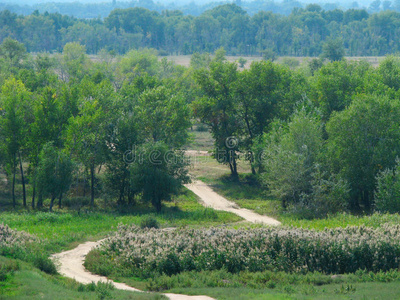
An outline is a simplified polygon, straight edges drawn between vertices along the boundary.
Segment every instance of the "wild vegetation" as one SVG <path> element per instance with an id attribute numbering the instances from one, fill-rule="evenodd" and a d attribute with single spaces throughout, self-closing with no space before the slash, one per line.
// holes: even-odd
<path id="1" fill-rule="evenodd" d="M 55 266 L 48 258 L 50 253 L 69 248 L 83 241 L 101 239 L 121 223 L 140 227 L 122 227 L 104 247 L 89 254 L 86 266 L 92 270 L 149 290 L 185 289 L 194 294 L 220 295 L 235 287 L 241 296 L 269 288 L 267 293 L 279 293 L 282 297 L 292 293 L 320 295 L 316 282 L 329 283 L 330 293 L 357 295 L 356 288 L 330 276 L 346 276 L 351 284 L 361 283 L 371 290 L 379 279 L 398 282 L 398 241 L 399 201 L 398 166 L 400 147 L 399 113 L 400 61 L 397 56 L 387 56 L 376 69 L 364 61 L 356 62 L 339 59 L 327 49 L 327 59 L 310 60 L 298 65 L 289 62 L 258 61 L 243 70 L 237 66 L 242 62 L 227 62 L 225 49 L 218 49 L 213 56 L 203 53 L 193 55 L 189 67 L 178 66 L 164 58 L 160 59 L 154 49 L 132 50 L 120 57 L 105 50 L 94 59 L 88 59 L 85 46 L 77 43 L 66 43 L 61 54 L 29 54 L 22 43 L 7 37 L 0 46 L 0 178 L 1 240 L 1 269 L 4 274 L 1 287 L 11 294 L 19 290 L 16 273 L 24 278 L 37 277 L 44 284 L 65 282 L 57 275 L 45 275 L 36 269 L 55 274 Z M 181 186 L 190 181 L 190 173 L 212 185 L 219 192 L 242 206 L 280 219 L 284 224 L 302 228 L 267 229 L 240 223 L 240 217 L 202 207 L 193 194 Z M 64 283 L 73 296 L 80 291 L 90 296 L 113 293 L 108 286 L 80 286 Z M 182 149 L 210 151 L 204 162 L 188 157 Z M 213 289 L 205 277 L 215 278 L 220 273 L 228 282 L 216 282 L 223 290 Z M 284 283 L 276 285 L 277 278 L 270 280 L 272 271 L 278 271 Z M 200 273 L 195 287 L 183 283 Z M 130 247 L 142 241 L 146 247 Z M 29 247 L 23 247 L 21 243 L 29 240 Z M 25 230 L 29 236 L 13 230 Z M 395 298 L 400 291 L 393 288 Z M 166 232 L 164 227 L 176 227 Z M 229 228 L 211 228 L 222 225 Z"/>
<path id="2" fill-rule="evenodd" d="M 368 10 L 355 7 L 347 10 L 334 9 L 313 4 L 302 7 L 298 1 L 285 1 L 281 3 L 270 1 L 253 1 L 254 6 L 266 8 L 257 11 L 249 7 L 250 3 L 239 6 L 235 4 L 209 5 L 201 14 L 195 10 L 194 15 L 185 15 L 182 10 L 170 9 L 157 9 L 156 5 L 148 1 L 140 1 L 129 4 L 135 6 L 127 8 L 120 0 L 113 7 L 111 1 L 102 4 L 109 10 L 94 14 L 99 4 L 92 5 L 88 8 L 90 16 L 83 16 L 79 19 L 72 17 L 64 3 L 60 9 L 65 15 L 59 14 L 54 2 L 25 16 L 20 15 L 3 9 L 0 14 L 1 38 L 11 37 L 25 44 L 29 52 L 47 51 L 52 52 L 60 52 L 67 43 L 78 42 L 85 46 L 89 54 L 99 54 L 102 49 L 116 53 L 123 54 L 130 50 L 147 47 L 157 49 L 161 55 L 183 55 L 197 53 L 211 53 L 221 47 L 225 48 L 228 54 L 245 56 L 256 55 L 263 56 L 267 59 L 272 59 L 277 56 L 319 56 L 329 44 L 337 45 L 342 50 L 336 53 L 345 53 L 349 56 L 371 56 L 393 54 L 400 50 L 399 33 L 397 29 L 400 16 L 398 1 L 392 5 L 390 1 L 382 1 L 383 10 L 380 12 L 381 0 L 373 2 Z M 80 13 L 84 13 L 85 7 L 75 9 Z M 10 6 L 11 11 L 23 12 Z M 276 12 L 280 7 L 285 7 L 282 11 Z"/>
<path id="3" fill-rule="evenodd" d="M 113 272 L 126 276 L 155 277 L 153 273 L 172 275 L 187 271 L 208 271 L 224 269 L 232 273 L 237 273 L 241 271 L 262 272 L 267 270 L 304 273 L 317 271 L 326 274 L 334 274 L 353 273 L 358 270 L 371 271 L 375 272 L 392 270 L 398 267 L 400 250 L 399 243 L 399 226 L 385 226 L 375 229 L 368 228 L 363 226 L 332 229 L 318 231 L 290 228 L 231 229 L 212 228 L 203 230 L 198 229 L 162 230 L 158 229 L 144 230 L 134 226 L 121 226 L 115 234 L 105 241 L 99 249 L 91 252 L 85 263 L 89 270 L 106 276 Z"/>

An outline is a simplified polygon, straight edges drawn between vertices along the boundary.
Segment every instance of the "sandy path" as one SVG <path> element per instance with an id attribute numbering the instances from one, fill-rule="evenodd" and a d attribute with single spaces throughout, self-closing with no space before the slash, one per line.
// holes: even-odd
<path id="1" fill-rule="evenodd" d="M 200 197 L 202 201 L 204 206 L 213 208 L 213 209 L 225 211 L 233 213 L 239 216 L 248 221 L 255 223 L 262 223 L 268 225 L 280 225 L 280 222 L 270 217 L 258 214 L 253 211 L 239 207 L 236 203 L 232 202 L 221 196 L 212 190 L 209 186 L 204 183 L 200 181 L 194 181 L 193 183 L 185 185 L 189 190 L 193 191 L 196 195 Z"/>
<path id="2" fill-rule="evenodd" d="M 77 281 L 84 284 L 88 284 L 92 282 L 110 282 L 118 289 L 130 291 L 141 292 L 140 290 L 129 286 L 123 283 L 114 282 L 103 276 L 96 275 L 89 272 L 85 269 L 83 265 L 85 257 L 91 249 L 101 244 L 102 240 L 95 242 L 87 242 L 76 247 L 77 248 L 52 255 L 52 257 L 58 265 L 58 272 L 67 277 L 73 278 Z M 267 216 L 260 215 L 250 210 L 239 207 L 234 203 L 221 196 L 215 192 L 208 186 L 204 183 L 200 181 L 196 181 L 185 186 L 200 197 L 204 205 L 215 209 L 234 213 L 248 221 L 256 223 L 261 223 L 269 225 L 280 225 L 280 222 Z M 213 298 L 206 296 L 191 296 L 166 293 L 165 296 L 172 300 L 212 300 Z"/>
<path id="3" fill-rule="evenodd" d="M 84 284 L 88 284 L 92 282 L 110 282 L 118 289 L 130 291 L 141 292 L 141 291 L 135 288 L 129 286 L 123 283 L 114 282 L 103 276 L 96 275 L 91 273 L 85 269 L 83 265 L 85 257 L 90 250 L 95 247 L 99 245 L 103 240 L 95 242 L 88 242 L 81 244 L 77 247 L 71 250 L 66 251 L 56 254 L 52 255 L 52 257 L 56 262 L 58 269 L 59 273 L 67 277 L 73 278 L 77 281 Z M 167 293 L 165 296 L 172 300 L 213 300 L 213 298 L 206 296 L 193 296 L 173 294 Z"/>

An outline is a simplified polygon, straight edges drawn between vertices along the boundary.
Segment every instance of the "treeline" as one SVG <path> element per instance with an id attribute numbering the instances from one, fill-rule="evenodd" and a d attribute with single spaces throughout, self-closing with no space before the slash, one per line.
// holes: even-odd
<path id="1" fill-rule="evenodd" d="M 62 12 L 66 15 L 84 19 L 89 19 L 104 18 L 108 16 L 113 9 L 124 9 L 138 7 L 149 9 L 160 13 L 166 10 L 180 10 L 186 15 L 198 16 L 207 10 L 227 3 L 227 1 L 222 1 L 210 2 L 203 4 L 198 4 L 194 2 L 189 4 L 167 3 L 163 4 L 159 2 L 155 3 L 151 0 L 139 0 L 137 1 L 112 1 L 97 3 L 84 3 L 76 2 L 70 3 L 66 2 L 62 3 L 53 2 L 49 3 L 39 3 L 32 5 L 19 5 L 7 3 L 0 3 L 0 10 L 8 10 L 15 13 L 25 15 L 31 14 L 36 10 L 42 13 L 47 12 L 51 13 Z M 261 11 L 269 11 L 283 15 L 289 15 L 294 7 L 305 7 L 306 5 L 298 1 L 294 0 L 282 2 L 268 1 L 242 1 L 228 1 L 235 2 L 251 15 Z M 339 8 L 337 4 L 323 4 L 322 7 L 327 10 Z M 351 6 L 345 8 L 358 8 L 358 4 L 353 2 Z"/>
<path id="2" fill-rule="evenodd" d="M 0 46 L 0 162 L 7 176 L 12 203 L 41 207 L 48 197 L 50 210 L 58 198 L 60 208 L 64 197 L 89 197 L 92 208 L 98 195 L 122 205 L 134 205 L 140 199 L 151 202 L 157 210 L 161 210 L 161 203 L 178 191 L 181 184 L 188 181 L 187 168 L 189 162 L 179 150 L 186 145 L 192 120 L 196 119 L 207 125 L 214 139 L 216 159 L 230 167 L 233 178 L 240 178 L 237 166 L 244 159 L 250 161 L 253 175 L 275 199 L 280 199 L 283 207 L 310 216 L 321 216 L 341 210 L 360 211 L 400 211 L 400 166 L 398 159 L 400 152 L 399 106 L 400 84 L 400 59 L 389 55 L 376 69 L 365 62 L 351 62 L 344 60 L 328 62 L 315 59 L 296 68 L 270 61 L 253 62 L 247 70 L 239 70 L 237 63 L 226 62 L 224 49 L 218 49 L 213 57 L 207 54 L 193 54 L 189 68 L 175 65 L 166 59 L 158 60 L 155 50 L 131 51 L 123 56 L 115 56 L 103 50 L 95 62 L 87 57 L 84 46 L 74 43 L 65 44 L 62 54 L 50 56 L 46 54 L 30 56 L 23 45 L 13 39 L 6 39 Z M 21 181 L 21 200 L 16 198 L 15 187 Z"/>
<path id="3" fill-rule="evenodd" d="M 206 11 L 197 17 L 184 15 L 181 11 L 164 11 L 160 13 L 142 8 L 115 9 L 104 20 L 98 19 L 86 20 L 53 13 L 43 13 L 35 12 L 28 16 L 19 16 L 6 10 L 0 13 L 0 40 L 11 37 L 25 44 L 28 52 L 61 52 L 66 43 L 77 42 L 85 46 L 89 54 L 96 54 L 102 49 L 113 50 L 122 55 L 131 49 L 148 48 L 157 49 L 161 55 L 175 54 L 210 53 L 223 46 L 229 55 L 260 55 L 266 52 L 282 56 L 317 56 L 321 54 L 324 43 L 333 40 L 340 40 L 348 56 L 384 55 L 398 52 L 400 48 L 400 13 L 388 10 L 370 15 L 366 10 L 351 9 L 346 11 L 338 10 L 323 10 L 319 5 L 309 5 L 305 8 L 296 8 L 287 16 L 261 11 L 251 16 L 240 7 L 234 4 L 225 4 Z"/>

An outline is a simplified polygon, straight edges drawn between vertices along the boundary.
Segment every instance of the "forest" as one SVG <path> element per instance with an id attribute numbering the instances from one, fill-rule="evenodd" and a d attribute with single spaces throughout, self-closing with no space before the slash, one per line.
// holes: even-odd
<path id="1" fill-rule="evenodd" d="M 121 55 L 132 49 L 147 48 L 157 49 L 160 55 L 182 55 L 196 53 L 211 53 L 223 46 L 229 55 L 260 56 L 264 53 L 274 53 L 279 56 L 318 56 L 322 53 L 324 44 L 337 39 L 344 46 L 346 56 L 380 56 L 388 54 L 394 54 L 400 50 L 399 28 L 400 13 L 392 10 L 378 11 L 368 11 L 364 9 L 335 10 L 323 10 L 320 5 L 311 4 L 303 8 L 295 8 L 287 15 L 276 14 L 270 11 L 260 11 L 251 15 L 235 4 L 224 4 L 205 11 L 198 16 L 185 15 L 180 10 L 164 10 L 160 12 L 139 7 L 112 10 L 105 18 L 84 19 L 53 13 L 35 11 L 31 14 L 24 16 L 6 10 L 0 11 L 0 41 L 9 36 L 24 44 L 28 52 L 62 52 L 63 47 L 70 42 L 77 42 L 85 46 L 88 54 L 96 54 L 102 49 L 112 50 Z"/>

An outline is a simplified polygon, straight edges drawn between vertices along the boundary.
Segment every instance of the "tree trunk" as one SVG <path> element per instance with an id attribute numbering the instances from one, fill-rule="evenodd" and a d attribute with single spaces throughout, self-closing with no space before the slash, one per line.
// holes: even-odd
<path id="1" fill-rule="evenodd" d="M 36 186 L 35 182 L 33 182 L 33 186 L 32 197 L 32 202 L 31 206 L 32 204 L 32 209 L 36 208 L 35 207 L 35 198 L 36 190 Z"/>
<path id="2" fill-rule="evenodd" d="M 20 152 L 19 153 L 19 158 L 20 166 L 21 178 L 23 190 L 23 205 L 25 208 L 27 203 L 26 200 L 26 194 L 25 181 L 23 168 L 22 164 L 22 160 Z"/>
<path id="3" fill-rule="evenodd" d="M 61 207 L 63 193 L 61 192 L 59 196 L 59 209 L 63 208 L 62 207 L 62 205 Z"/>
<path id="4" fill-rule="evenodd" d="M 13 173 L 12 188 L 12 193 L 13 205 L 14 210 L 16 206 L 15 191 L 15 175 L 16 177 L 15 172 L 15 165 L 14 163 Z"/>
<path id="5" fill-rule="evenodd" d="M 130 206 L 134 204 L 134 194 L 130 188 L 128 190 L 128 203 Z"/>
<path id="6" fill-rule="evenodd" d="M 119 200 L 118 199 L 118 204 L 122 205 L 124 203 L 124 199 L 125 183 L 125 179 L 123 179 L 122 182 L 120 189 Z"/>
<path id="7" fill-rule="evenodd" d="M 162 205 L 161 204 L 161 198 L 160 200 L 157 196 L 156 200 L 155 198 L 153 204 L 156 209 L 156 212 L 159 213 L 161 212 Z"/>
<path id="8" fill-rule="evenodd" d="M 43 206 L 43 195 L 42 191 L 39 191 L 38 199 L 37 204 L 37 208 L 42 208 Z"/>
<path id="9" fill-rule="evenodd" d="M 53 205 L 54 203 L 55 197 L 53 194 L 51 200 L 50 205 L 49 212 L 52 212 Z"/>
<path id="10" fill-rule="evenodd" d="M 93 164 L 90 169 L 91 181 L 91 196 L 90 207 L 93 208 L 94 204 L 94 182 L 95 176 L 94 172 L 95 172 L 94 164 Z"/>
<path id="11" fill-rule="evenodd" d="M 86 197 L 86 169 L 83 174 L 83 197 Z"/>
<path id="12" fill-rule="evenodd" d="M 233 150 L 231 150 L 230 156 L 230 160 L 229 165 L 230 163 L 231 173 L 232 177 L 238 178 L 237 165 L 235 154 L 235 151 Z"/>

